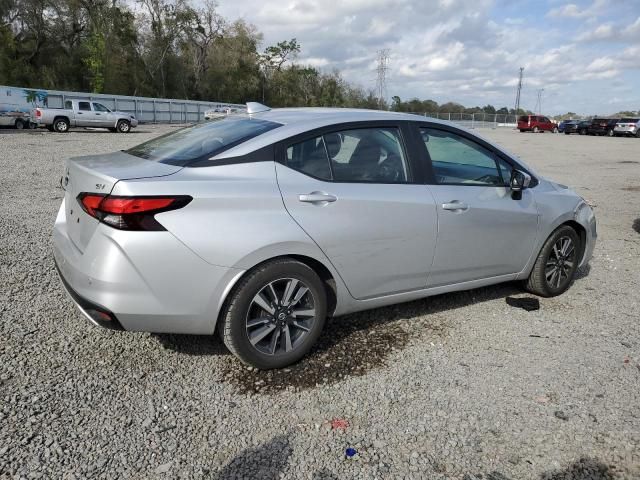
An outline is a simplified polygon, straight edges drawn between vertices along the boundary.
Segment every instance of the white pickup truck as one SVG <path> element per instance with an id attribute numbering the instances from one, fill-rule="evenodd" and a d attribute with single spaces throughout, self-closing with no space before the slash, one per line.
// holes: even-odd
<path id="1" fill-rule="evenodd" d="M 98 102 L 82 100 L 65 100 L 64 109 L 50 108 L 35 108 L 31 113 L 31 119 L 39 126 L 46 126 L 49 130 L 63 133 L 68 132 L 70 127 L 93 127 L 106 128 L 114 132 L 126 133 L 138 125 L 138 121 L 133 115 L 123 112 L 114 112 Z"/>

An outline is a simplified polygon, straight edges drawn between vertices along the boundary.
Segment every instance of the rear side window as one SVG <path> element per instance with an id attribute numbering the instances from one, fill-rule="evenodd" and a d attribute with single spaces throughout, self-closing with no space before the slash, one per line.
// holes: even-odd
<path id="1" fill-rule="evenodd" d="M 192 126 L 161 136 L 125 151 L 135 156 L 172 165 L 187 166 L 191 163 L 209 158 L 282 125 L 278 123 L 244 116 L 242 117 L 224 117 L 205 123 Z"/>
<path id="2" fill-rule="evenodd" d="M 421 129 L 423 139 L 431 160 L 435 177 L 438 184 L 478 186 L 504 186 L 511 173 L 511 166 L 502 161 L 499 167 L 495 155 L 484 147 L 462 136 L 452 132 L 429 128 Z"/>
<path id="3" fill-rule="evenodd" d="M 287 166 L 319 179 L 330 181 L 360 183 L 405 183 L 410 181 L 410 175 L 399 132 L 396 128 L 361 128 L 330 133 L 292 145 L 287 148 Z"/>
<path id="4" fill-rule="evenodd" d="M 78 109 L 81 111 L 91 111 L 90 103 L 88 102 L 78 102 Z"/>
<path id="5" fill-rule="evenodd" d="M 67 99 L 64 103 L 64 108 L 67 109 L 72 109 L 72 101 L 68 100 Z"/>
<path id="6" fill-rule="evenodd" d="M 518 121 L 523 122 L 527 122 L 529 121 L 529 117 L 527 116 L 523 116 L 519 117 Z"/>

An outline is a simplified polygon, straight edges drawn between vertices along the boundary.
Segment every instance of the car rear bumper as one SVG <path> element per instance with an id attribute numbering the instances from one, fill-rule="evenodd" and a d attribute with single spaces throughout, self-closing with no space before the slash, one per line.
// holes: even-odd
<path id="1" fill-rule="evenodd" d="M 615 135 L 636 135 L 638 130 L 637 128 L 629 127 L 617 127 L 613 130 Z"/>
<path id="2" fill-rule="evenodd" d="M 214 332 L 217 317 L 224 297 L 243 271 L 209 264 L 194 253 L 169 232 L 129 232 L 117 230 L 102 224 L 97 227 L 83 252 L 77 248 L 67 233 L 64 201 L 55 223 L 53 238 L 53 254 L 63 284 L 82 312 L 95 324 L 128 330 L 139 331 L 195 334 L 210 334 Z M 112 316 L 116 320 L 106 325 L 97 320 L 93 310 Z"/>

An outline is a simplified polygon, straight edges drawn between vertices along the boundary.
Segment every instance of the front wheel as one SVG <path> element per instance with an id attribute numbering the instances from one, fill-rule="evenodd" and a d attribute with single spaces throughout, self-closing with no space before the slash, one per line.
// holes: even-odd
<path id="1" fill-rule="evenodd" d="M 559 295 L 568 289 L 574 277 L 579 263 L 580 239 L 575 230 L 569 226 L 565 225 L 555 230 L 546 241 L 539 254 L 530 275 L 525 284 L 526 290 L 543 297 L 550 297 Z"/>
<path id="2" fill-rule="evenodd" d="M 327 312 L 327 301 L 325 288 L 319 276 L 307 265 L 292 259 L 285 258 L 268 262 L 258 267 L 247 275 L 234 289 L 219 321 L 218 331 L 228 349 L 245 363 L 260 369 L 282 368 L 298 361 L 310 350 L 317 340 L 323 328 Z"/>
<path id="3" fill-rule="evenodd" d="M 126 133 L 130 132 L 130 123 L 125 120 L 121 120 L 117 122 L 116 128 L 117 132 L 122 133 Z"/>

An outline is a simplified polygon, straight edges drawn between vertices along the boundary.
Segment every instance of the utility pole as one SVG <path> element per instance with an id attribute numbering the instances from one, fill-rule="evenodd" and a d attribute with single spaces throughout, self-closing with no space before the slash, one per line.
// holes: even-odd
<path id="1" fill-rule="evenodd" d="M 524 67 L 520 67 L 519 74 L 519 80 L 517 90 L 515 105 L 515 116 L 519 115 L 520 104 L 521 92 L 523 80 L 523 75 Z"/>
<path id="2" fill-rule="evenodd" d="M 376 70 L 377 74 L 376 87 L 376 91 L 378 99 L 379 104 L 382 105 L 386 98 L 387 93 L 386 82 L 386 75 L 389 68 L 388 66 L 389 58 L 389 49 L 382 49 L 377 52 L 377 66 Z"/>

